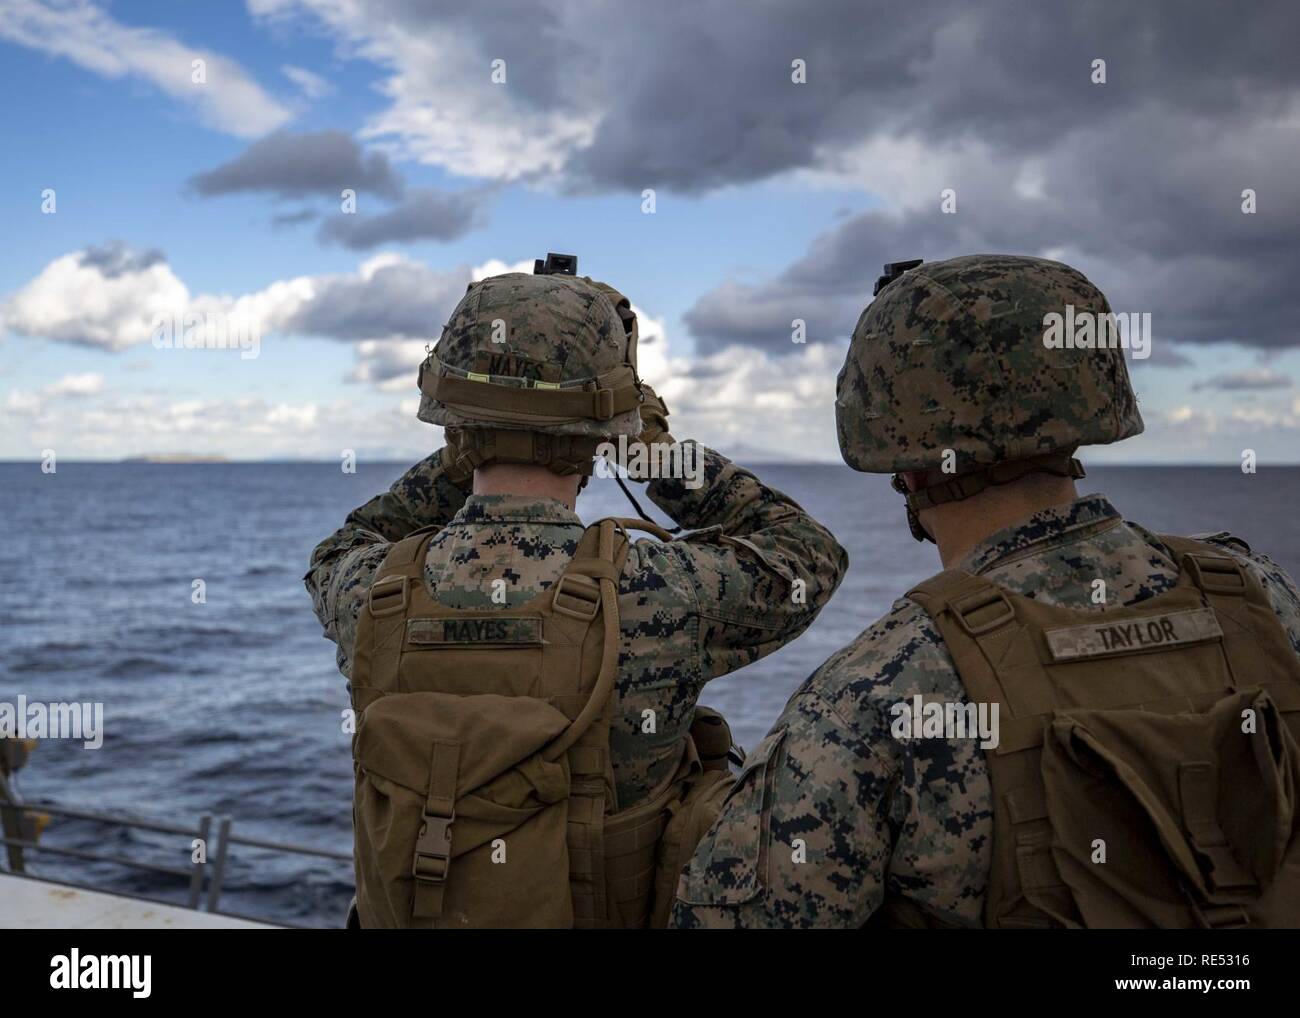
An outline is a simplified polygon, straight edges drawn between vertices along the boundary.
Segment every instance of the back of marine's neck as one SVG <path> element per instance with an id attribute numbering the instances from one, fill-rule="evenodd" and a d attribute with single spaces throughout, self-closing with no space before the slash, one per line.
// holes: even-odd
<path id="1" fill-rule="evenodd" d="M 560 476 L 543 467 L 512 464 L 494 464 L 474 470 L 473 495 L 500 495 L 530 498 L 548 498 L 561 502 L 570 510 L 575 509 L 579 478 L 575 476 Z"/>
<path id="2" fill-rule="evenodd" d="M 1078 494 L 1073 481 L 1065 478 L 1051 478 L 1056 483 L 1036 484 L 1031 487 L 1008 490 L 992 487 L 959 502 L 946 503 L 923 511 L 922 522 L 934 537 L 944 569 L 954 567 L 976 547 L 994 535 L 1044 510 L 1077 500 Z"/>

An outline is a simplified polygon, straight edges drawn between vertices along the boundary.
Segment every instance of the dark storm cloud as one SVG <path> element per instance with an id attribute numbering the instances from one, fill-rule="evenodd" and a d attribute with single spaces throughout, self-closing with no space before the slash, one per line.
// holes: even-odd
<path id="1" fill-rule="evenodd" d="M 152 266 L 166 261 L 164 254 L 159 249 L 136 250 L 129 247 L 121 240 L 107 242 L 102 245 L 90 245 L 80 255 L 79 264 L 84 267 L 96 268 L 105 278 L 115 278 L 144 271 Z"/>
<path id="2" fill-rule="evenodd" d="M 429 189 L 411 190 L 404 200 L 389 210 L 375 216 L 338 215 L 322 223 L 319 233 L 320 240 L 340 243 L 353 250 L 366 250 L 385 243 L 427 240 L 448 241 L 461 236 L 482 222 L 481 212 L 488 196 L 484 191 L 445 192 Z"/>
<path id="3" fill-rule="evenodd" d="M 701 296 L 683 318 L 706 351 L 737 342 L 787 352 L 791 319 L 805 318 L 810 342 L 847 337 L 870 294 L 884 263 L 917 257 L 933 260 L 983 251 L 1021 253 L 1060 258 L 1078 267 L 1105 291 L 1116 311 L 1151 313 L 1157 363 L 1176 363 L 1160 349 L 1165 342 L 1236 341 L 1261 348 L 1296 344 L 1296 279 L 1300 277 L 1300 184 L 1292 171 L 1296 138 L 1268 123 L 1222 122 L 1211 131 L 1204 120 L 1190 116 L 1153 120 L 1137 112 L 1103 126 L 1075 131 L 1035 157 L 1038 195 L 1023 193 L 1012 184 L 1023 164 L 995 153 L 986 160 L 954 158 L 941 176 L 957 195 L 957 213 L 943 214 L 937 189 L 926 204 L 897 211 L 876 209 L 858 214 L 821 235 L 805 254 L 772 279 L 754 283 L 728 281 Z M 1248 187 L 1258 192 L 1259 212 L 1243 215 L 1241 192 Z"/>
<path id="4" fill-rule="evenodd" d="M 383 153 L 364 155 L 354 139 L 339 130 L 299 133 L 278 132 L 254 143 L 233 161 L 191 178 L 191 184 L 200 195 L 210 196 L 241 192 L 265 192 L 288 198 L 299 198 L 312 193 L 337 198 L 343 189 L 395 198 L 401 194 L 402 182 Z"/>
<path id="5" fill-rule="evenodd" d="M 1285 112 L 1297 106 L 1297 63 L 1280 59 L 1281 7 L 1253 8 L 1236 35 L 1229 33 L 1228 10 L 1142 5 L 1122 31 L 1107 15 L 1085 33 L 1073 7 L 1055 53 L 1083 85 L 1064 87 L 1059 66 L 1041 64 L 1038 8 L 1023 8 L 996 39 L 971 24 L 974 42 L 955 47 L 938 35 L 935 52 L 946 71 L 901 106 L 905 123 L 922 127 L 949 122 L 951 139 L 932 138 L 936 165 L 918 168 L 937 184 L 901 207 L 865 211 L 823 233 L 801 257 L 772 279 L 756 282 L 728 281 L 701 296 L 683 318 L 707 352 L 738 343 L 786 352 L 791 318 L 807 319 L 810 342 L 847 337 L 884 263 L 914 257 L 934 260 L 981 251 L 1010 252 L 1061 258 L 1083 270 L 1106 292 L 1116 310 L 1152 313 L 1155 366 L 1186 362 L 1167 344 L 1229 340 L 1260 348 L 1296 345 L 1296 279 L 1300 277 L 1300 180 L 1294 172 L 1300 134 Z M 971 105 L 961 92 L 981 93 L 961 54 L 978 51 L 997 90 Z M 1088 51 L 1107 60 L 1108 84 L 1088 84 Z M 957 214 L 941 213 L 939 188 L 956 190 Z M 1244 215 L 1242 191 L 1255 190 L 1258 212 Z M 1071 23 L 1089 38 L 1075 61 Z M 871 191 L 871 166 L 865 166 L 864 186 Z M 978 126 L 978 138 L 965 133 L 967 123 Z"/>
<path id="6" fill-rule="evenodd" d="M 1151 311 L 1156 342 L 1150 365 L 1177 363 L 1175 343 L 1233 340 L 1258 347 L 1294 346 L 1300 272 L 1299 61 L 1294 58 L 1297 10 L 1290 0 L 1231 5 L 1209 0 L 1049 4 L 1025 0 L 912 4 L 856 0 L 749 5 L 674 1 L 637 5 L 558 0 L 543 11 L 522 0 L 471 6 L 438 0 L 366 0 L 366 20 L 433 43 L 451 37 L 483 61 L 504 57 L 510 66 L 509 100 L 522 109 L 594 122 L 593 142 L 573 150 L 556 176 L 563 190 L 698 193 L 798 170 L 835 171 L 846 185 L 886 198 L 883 206 L 833 226 L 784 271 L 767 280 L 729 280 L 702 295 L 684 318 L 706 353 L 736 343 L 789 352 L 791 320 L 804 319 L 810 342 L 846 338 L 884 262 L 913 257 L 932 260 L 984 250 L 1058 256 L 1078 266 L 1105 290 L 1118 310 Z M 937 211 L 941 186 L 958 191 L 958 215 Z M 1257 191 L 1258 214 L 1242 215 L 1241 192 Z M 791 60 L 806 60 L 807 84 L 791 83 Z M 1106 61 L 1106 84 L 1091 82 L 1093 60 Z M 917 152 L 914 167 L 899 153 Z"/>
<path id="7" fill-rule="evenodd" d="M 675 0 L 639 5 L 560 0 L 542 10 L 531 0 L 472 5 L 444 0 L 364 0 L 367 21 L 394 26 L 410 38 L 453 37 L 487 61 L 507 59 L 512 101 L 543 112 L 597 113 L 596 141 L 573 157 L 565 177 L 571 186 L 638 190 L 650 186 L 692 191 L 760 179 L 785 170 L 821 165 L 837 151 L 880 133 L 912 134 L 931 141 L 976 138 L 1010 153 L 1035 153 L 1073 129 L 1107 121 L 1139 104 L 1211 117 L 1258 113 L 1298 79 L 1289 39 L 1297 29 L 1294 3 L 1277 0 L 1242 7 L 1212 2 L 1083 0 L 1065 4 L 999 0 L 974 5 L 958 0 L 901 7 L 892 0 L 825 0 L 751 5 Z M 1089 81 L 1090 62 L 1098 57 L 1108 61 L 1108 87 Z M 791 62 L 807 61 L 807 84 L 791 83 Z"/>
<path id="8" fill-rule="evenodd" d="M 318 281 L 314 298 L 306 303 L 284 326 L 284 332 L 321 336 L 348 341 L 388 337 L 437 339 L 446 321 L 469 282 L 469 270 L 464 268 L 439 272 L 417 263 L 403 261 L 380 266 L 365 276 L 334 276 Z"/>

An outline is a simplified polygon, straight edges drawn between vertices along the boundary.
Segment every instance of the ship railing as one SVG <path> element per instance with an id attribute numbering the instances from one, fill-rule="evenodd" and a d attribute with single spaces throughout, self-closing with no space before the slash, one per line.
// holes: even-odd
<path id="1" fill-rule="evenodd" d="M 241 846 L 286 854 L 320 858 L 351 863 L 350 853 L 235 834 L 233 818 L 202 813 L 196 826 L 190 827 L 133 816 L 117 815 L 47 802 L 0 802 L 0 843 L 9 848 L 10 871 L 25 873 L 24 852 L 45 853 L 89 861 L 110 863 L 132 869 L 177 877 L 188 881 L 185 907 L 252 921 L 269 921 L 263 918 L 222 910 L 219 906 L 232 846 Z M 92 851 L 50 844 L 38 836 L 34 817 L 44 814 L 187 838 L 203 847 L 203 852 L 190 851 L 192 861 L 187 867 L 135 859 L 110 852 Z M 103 890 L 92 885 L 60 880 L 68 886 L 89 890 Z M 165 904 L 174 903 L 158 897 L 132 895 L 140 899 Z M 214 821 L 218 830 L 212 850 L 208 852 Z M 30 837 L 13 836 L 31 831 Z"/>

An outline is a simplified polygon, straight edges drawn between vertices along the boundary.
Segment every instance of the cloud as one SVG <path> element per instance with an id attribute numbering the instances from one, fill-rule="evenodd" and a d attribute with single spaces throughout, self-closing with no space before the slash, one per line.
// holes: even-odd
<path id="1" fill-rule="evenodd" d="M 1193 390 L 1240 391 L 1253 391 L 1284 388 L 1290 388 L 1293 383 L 1290 377 L 1270 369 L 1258 368 L 1218 374 L 1193 385 Z"/>
<path id="2" fill-rule="evenodd" d="M 1216 125 L 1212 138 L 1196 116 L 1154 123 L 1145 112 L 1136 111 L 1101 125 L 1063 132 L 1035 157 L 1032 189 L 1008 186 L 1024 169 L 1016 155 L 981 142 L 959 147 L 944 142 L 920 159 L 922 186 L 913 191 L 904 184 L 906 167 L 888 160 L 917 158 L 911 146 L 872 149 L 876 163 L 857 167 L 860 174 L 878 173 L 894 191 L 890 205 L 860 212 L 821 234 L 784 270 L 767 279 L 729 279 L 699 297 L 683 317 L 707 351 L 742 342 L 775 352 L 788 348 L 791 318 L 807 320 L 810 342 L 848 336 L 884 263 L 918 256 L 930 261 L 982 251 L 1036 255 L 1068 262 L 1087 274 L 1107 295 L 1117 312 L 1151 312 L 1155 355 L 1170 364 L 1162 349 L 1168 344 L 1232 341 L 1258 349 L 1295 345 L 1297 304 L 1292 280 L 1300 275 L 1300 249 L 1291 241 L 1300 222 L 1300 180 L 1289 172 L 1286 153 L 1294 146 L 1281 115 Z M 1246 185 L 1269 197 L 1272 213 L 1242 214 L 1240 193 Z M 940 192 L 947 187 L 955 195 L 956 213 L 943 213 Z"/>
<path id="3" fill-rule="evenodd" d="M 140 273 L 155 265 L 165 262 L 165 257 L 161 251 L 155 248 L 141 251 L 133 250 L 120 241 L 111 241 L 103 245 L 90 245 L 82 252 L 80 258 L 80 265 L 85 268 L 97 269 L 102 276 L 108 279 L 115 279 L 127 274 Z"/>
<path id="4" fill-rule="evenodd" d="M 104 384 L 104 380 L 102 376 L 96 373 L 67 374 L 44 390 L 45 395 L 54 397 L 69 395 L 92 395 L 102 391 Z"/>
<path id="5" fill-rule="evenodd" d="M 532 182 L 565 190 L 698 193 L 766 180 L 860 191 L 881 203 L 830 230 L 769 280 L 733 277 L 700 298 L 685 318 L 707 354 L 738 344 L 788 352 L 791 319 L 805 319 L 811 341 L 845 340 L 883 263 L 909 257 L 940 258 L 983 251 L 1047 254 L 1072 262 L 1095 279 L 1119 309 L 1153 313 L 1156 365 L 1175 363 L 1177 344 L 1233 341 L 1259 348 L 1295 345 L 1295 279 L 1300 277 L 1300 177 L 1293 173 L 1296 125 L 1300 120 L 1300 66 L 1284 41 L 1294 33 L 1294 6 L 1281 0 L 1253 4 L 1248 13 L 1220 4 L 1082 2 L 1065 7 L 1001 0 L 973 6 L 953 0 L 911 7 L 905 20 L 891 3 L 836 0 L 766 7 L 741 21 L 726 4 L 627 7 L 586 0 L 558 0 L 543 13 L 522 0 L 470 7 L 413 0 L 251 0 L 254 16 L 330 30 L 344 52 L 379 65 L 387 104 L 360 132 L 407 156 L 473 178 Z M 957 215 L 939 213 L 940 190 L 957 193 Z M 1254 190 L 1258 212 L 1243 215 L 1243 191 Z M 806 62 L 806 84 L 790 80 L 794 60 Z M 1106 61 L 1106 82 L 1091 80 L 1096 59 Z M 504 61 L 505 83 L 490 80 L 495 60 Z"/>
<path id="6" fill-rule="evenodd" d="M 277 128 L 290 119 L 290 110 L 266 93 L 238 63 L 211 51 L 189 47 L 162 31 L 122 24 L 90 0 L 45 0 L 7 0 L 0 12 L 0 38 L 50 55 L 62 57 L 95 74 L 111 79 L 134 78 L 146 81 L 172 97 L 192 106 L 206 126 L 240 137 L 255 137 Z M 196 83 L 191 79 L 195 60 L 205 61 L 206 82 Z"/>
<path id="7" fill-rule="evenodd" d="M 271 193 L 283 198 L 300 198 L 307 195 L 324 195 L 338 200 L 343 189 L 395 198 L 401 194 L 403 184 L 383 152 L 365 155 L 352 137 L 336 129 L 301 133 L 279 132 L 257 141 L 232 161 L 193 177 L 190 182 L 199 195 L 210 196 L 242 192 Z"/>
<path id="8" fill-rule="evenodd" d="M 434 341 L 470 282 L 468 266 L 439 271 L 392 254 L 382 255 L 363 263 L 357 274 L 336 274 L 306 279 L 310 294 L 279 319 L 280 331 L 351 341 L 379 338 L 416 338 Z"/>
<path id="9" fill-rule="evenodd" d="M 384 68 L 388 76 L 376 86 L 390 104 L 369 121 L 362 137 L 382 139 L 401 154 L 461 175 L 506 181 L 562 171 L 574 153 L 592 143 L 612 73 L 627 74 L 628 62 L 620 47 L 595 37 L 602 27 L 579 6 L 564 2 L 544 9 L 520 2 L 472 6 L 347 0 L 249 0 L 252 14 L 281 23 L 304 17 L 333 31 L 349 55 L 362 57 Z M 492 83 L 492 60 L 505 60 L 506 84 Z M 612 38 L 632 29 L 607 15 Z"/>
<path id="10" fill-rule="evenodd" d="M 281 65 L 281 72 L 294 83 L 308 100 L 316 100 L 334 92 L 334 88 L 327 80 L 311 71 L 291 65 Z"/>
<path id="11" fill-rule="evenodd" d="M 36 458 L 42 449 L 53 448 L 60 457 L 113 459 L 146 454 L 224 455 L 236 459 L 328 459 L 336 462 L 344 449 L 352 449 L 362 460 L 413 459 L 434 449 L 439 432 L 416 420 L 414 408 L 395 403 L 377 407 L 359 405 L 353 400 L 296 403 L 253 397 L 225 398 L 177 398 L 167 394 L 124 389 L 103 393 L 97 400 L 58 405 L 34 392 L 10 393 L 0 408 L 0 424 L 10 439 L 11 455 Z"/>
<path id="12" fill-rule="evenodd" d="M 356 345 L 357 363 L 347 379 L 354 382 L 373 385 L 388 391 L 403 391 L 413 388 L 419 365 L 426 356 L 428 343 L 418 340 L 365 340 Z"/>
<path id="13" fill-rule="evenodd" d="M 107 391 L 98 376 L 67 376 L 41 390 L 10 390 L 0 406 L 0 429 L 9 436 L 11 455 L 51 447 L 63 454 L 110 458 L 147 453 L 225 454 L 237 458 L 313 457 L 335 459 L 343 447 L 404 460 L 425 454 L 436 445 L 437 435 L 416 420 L 416 368 L 425 355 L 426 341 L 401 338 L 355 342 L 356 361 L 349 380 L 386 395 L 379 410 L 374 401 L 355 398 L 328 403 L 293 403 L 256 398 L 220 399 L 130 388 Z M 795 356 L 794 366 L 745 347 L 699 359 L 674 354 L 662 320 L 640 308 L 639 371 L 668 402 L 674 434 L 699 439 L 725 451 L 758 447 L 769 457 L 836 459 L 831 416 L 835 357 L 829 346 L 808 347 Z M 466 271 L 462 279 L 514 267 L 498 261 Z M 97 398 L 56 404 L 58 396 L 93 395 Z"/>
<path id="14" fill-rule="evenodd" d="M 1192 436 L 1199 436 L 1215 432 L 1218 428 L 1217 416 L 1211 411 L 1202 411 L 1187 405 L 1181 405 L 1164 414 L 1164 423 L 1167 427 Z"/>
<path id="15" fill-rule="evenodd" d="M 272 225 L 277 228 L 289 227 L 312 221 L 319 218 L 319 213 L 311 209 L 301 209 L 296 211 L 274 215 L 271 220 Z"/>
<path id="16" fill-rule="evenodd" d="M 6 331 L 78 345 L 119 351 L 150 339 L 154 318 L 190 304 L 190 291 L 155 252 L 132 252 L 118 243 L 64 255 L 47 264 L 35 278 L 0 303 L 0 322 Z"/>
<path id="17" fill-rule="evenodd" d="M 417 189 L 410 192 L 405 199 L 387 211 L 373 216 L 338 215 L 322 223 L 318 236 L 324 241 L 339 243 L 352 250 L 365 250 L 387 243 L 427 240 L 448 241 L 458 238 L 482 223 L 482 210 L 488 197 L 485 191 L 444 192 L 431 189 Z"/>
<path id="18" fill-rule="evenodd" d="M 925 149 L 979 139 L 1015 157 L 1049 148 L 1063 133 L 1104 124 L 1140 104 L 1153 124 L 1166 114 L 1205 116 L 1210 123 L 1261 116 L 1300 76 L 1285 42 L 1293 27 L 1293 8 L 1283 0 L 1253 5 L 1248 17 L 1227 6 L 1159 1 L 1134 6 L 1083 1 L 1064 10 L 1010 0 L 996 0 L 973 7 L 958 0 L 915 6 L 904 20 L 887 0 L 823 0 L 797 5 L 768 5 L 741 21 L 727 4 L 608 5 L 597 0 L 557 0 L 541 12 L 527 0 L 472 6 L 416 0 L 249 0 L 252 14 L 284 24 L 300 20 L 329 29 L 348 52 L 383 67 L 389 107 L 373 119 L 368 133 L 389 136 L 417 157 L 459 173 L 505 180 L 547 173 L 594 188 L 704 190 L 803 169 L 824 169 L 867 139 L 914 139 Z M 1107 85 L 1091 84 L 1092 60 L 1107 59 Z M 792 82 L 792 61 L 806 63 L 806 84 Z M 493 61 L 504 61 L 505 83 L 491 80 Z M 1032 193 L 1033 173 L 1008 177 Z M 628 54 L 671 54 L 671 59 L 632 59 Z"/>
<path id="19" fill-rule="evenodd" d="M 182 323 L 186 315 L 221 315 L 230 321 L 250 324 L 263 337 L 274 333 L 315 336 L 348 342 L 384 338 L 417 338 L 434 340 L 473 276 L 469 265 L 437 270 L 394 254 L 379 255 L 362 263 L 355 273 L 334 273 L 277 280 L 260 290 L 238 296 L 192 293 L 158 252 L 137 252 L 116 243 L 59 256 L 32 280 L 0 302 L 0 325 L 12 333 L 117 352 L 151 342 L 160 318 Z"/>

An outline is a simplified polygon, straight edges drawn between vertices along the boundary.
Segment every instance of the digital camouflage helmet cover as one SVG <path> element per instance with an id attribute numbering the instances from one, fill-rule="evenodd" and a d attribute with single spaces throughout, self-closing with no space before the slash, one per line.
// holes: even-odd
<path id="1" fill-rule="evenodd" d="M 612 437 L 640 434 L 643 391 L 636 370 L 636 318 L 626 297 L 605 284 L 550 268 L 553 255 L 537 274 L 505 273 L 471 284 L 419 371 L 420 420 L 447 427 L 449 446 L 465 471 L 496 461 L 542 464 L 561 474 L 590 474 L 595 446 Z"/>
<path id="2" fill-rule="evenodd" d="M 985 254 L 931 263 L 897 263 L 897 277 L 882 279 L 877 298 L 863 311 L 853 332 L 847 359 L 837 379 L 836 415 L 839 444 L 845 463 L 859 471 L 889 473 L 945 469 L 954 477 L 908 494 L 909 521 L 918 540 L 928 538 L 917 522 L 916 513 L 930 505 L 962 499 L 1035 470 L 1080 477 L 1083 469 L 1071 455 L 1079 446 L 1114 442 L 1141 433 L 1143 427 L 1120 345 L 1056 348 L 1045 343 L 1046 316 L 1087 313 L 1112 322 L 1108 300 L 1083 274 L 1062 263 L 1032 257 Z M 897 475 L 894 487 L 907 493 Z"/>

